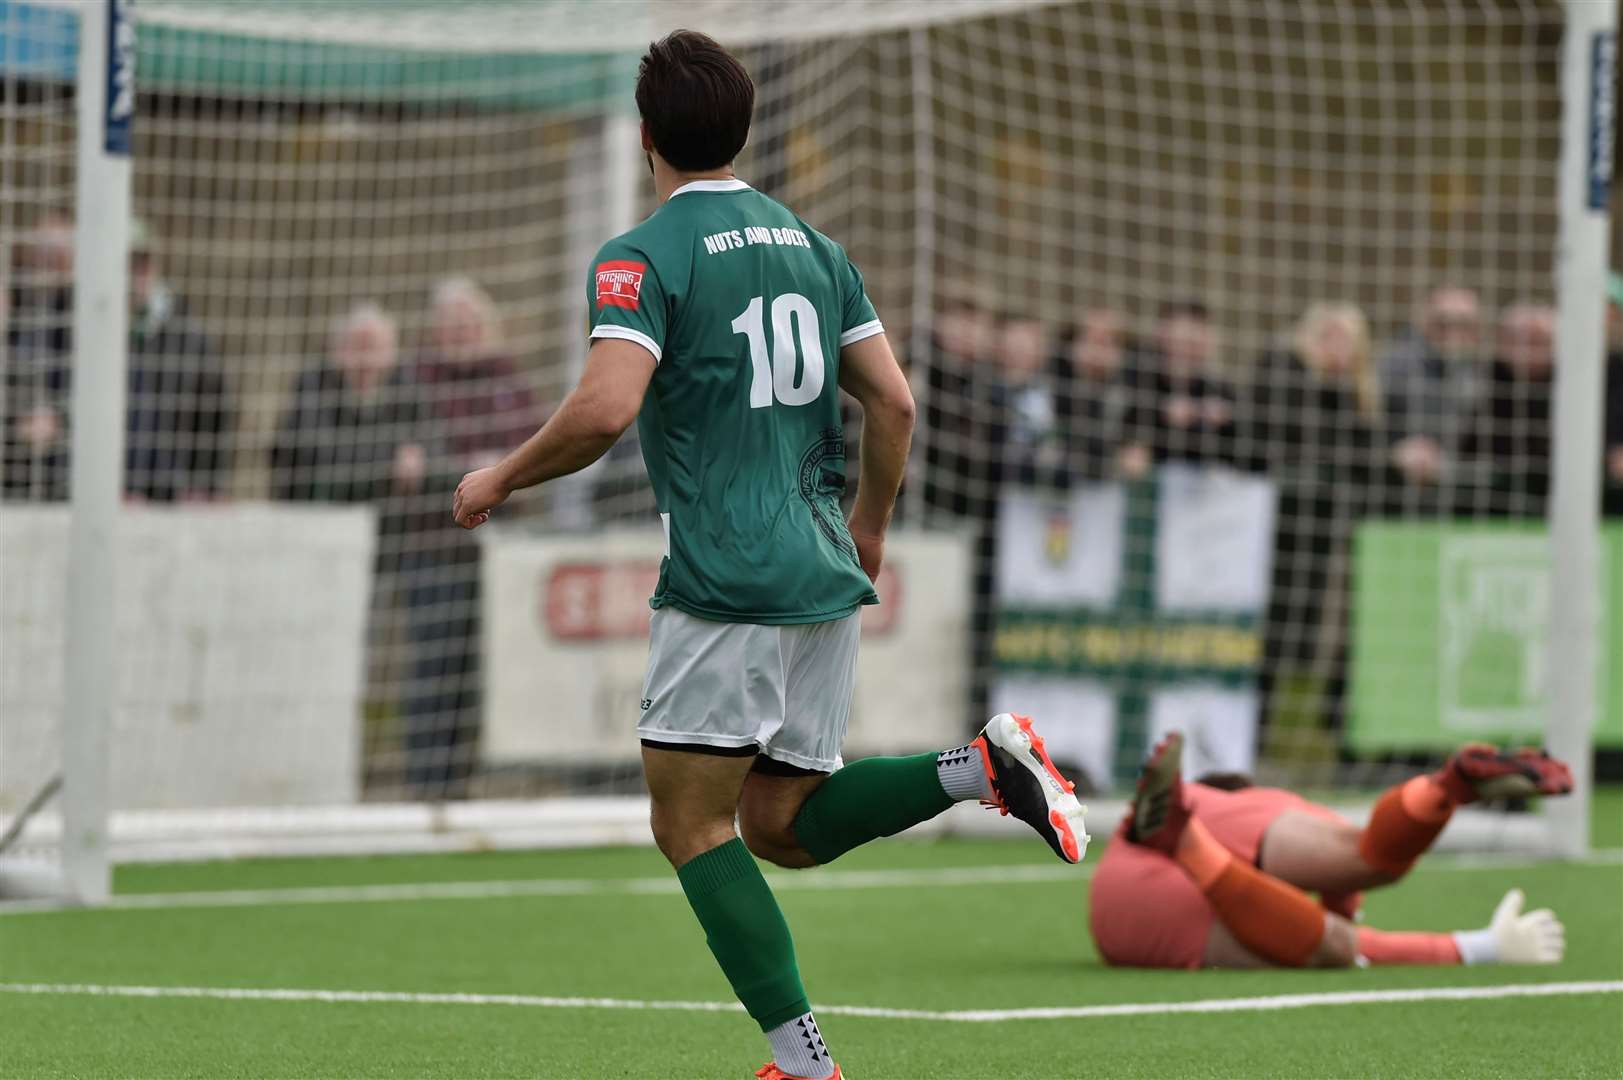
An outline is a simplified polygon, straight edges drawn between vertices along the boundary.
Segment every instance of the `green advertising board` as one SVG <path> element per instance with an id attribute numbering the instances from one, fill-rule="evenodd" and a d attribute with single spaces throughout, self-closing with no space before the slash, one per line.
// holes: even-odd
<path id="1" fill-rule="evenodd" d="M 1544 700 L 1552 661 L 1546 647 L 1549 606 L 1549 549 L 1542 524 L 1500 524 L 1371 522 L 1356 530 L 1353 561 L 1352 699 L 1347 736 L 1349 746 L 1359 752 L 1442 750 L 1466 740 L 1537 741 L 1544 724 Z M 1596 744 L 1623 747 L 1623 525 L 1610 525 L 1603 532 Z"/>

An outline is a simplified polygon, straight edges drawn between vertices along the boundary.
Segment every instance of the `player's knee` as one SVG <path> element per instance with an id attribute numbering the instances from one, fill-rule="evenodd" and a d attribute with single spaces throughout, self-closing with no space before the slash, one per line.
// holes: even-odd
<path id="1" fill-rule="evenodd" d="M 816 864 L 814 859 L 800 847 L 791 827 L 776 823 L 763 822 L 741 814 L 739 820 L 739 831 L 748 849 L 757 857 L 778 866 L 792 869 L 807 868 Z"/>
<path id="2" fill-rule="evenodd" d="M 693 858 L 730 840 L 735 835 L 732 819 L 697 813 L 655 801 L 651 809 L 650 823 L 656 846 L 674 867 L 680 867 Z"/>

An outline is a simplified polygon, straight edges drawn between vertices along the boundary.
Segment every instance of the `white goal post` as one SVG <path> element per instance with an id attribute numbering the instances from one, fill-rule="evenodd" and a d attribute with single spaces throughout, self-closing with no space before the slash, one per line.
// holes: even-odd
<path id="1" fill-rule="evenodd" d="M 1599 402 L 1605 400 L 1605 283 L 1610 245 L 1610 193 L 1614 152 L 1617 0 L 1567 0 L 1562 69 L 1562 147 L 1556 296 L 1559 314 L 1554 493 L 1550 515 L 1551 568 L 1550 694 L 1546 736 L 1551 752 L 1573 763 L 1576 783 L 1586 792 L 1592 785 L 1591 767 L 1597 714 L 1604 705 L 1595 696 L 1597 666 L 1606 659 L 1596 644 L 1602 619 L 1595 463 L 1605 453 Z M 1552 801 L 1546 807 L 1554 849 L 1570 858 L 1588 854 L 1590 827 L 1588 800 Z"/>

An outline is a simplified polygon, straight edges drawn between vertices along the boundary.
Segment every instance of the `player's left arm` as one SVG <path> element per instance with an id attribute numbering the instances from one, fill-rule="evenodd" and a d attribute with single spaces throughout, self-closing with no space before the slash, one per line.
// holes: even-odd
<path id="1" fill-rule="evenodd" d="M 592 342 L 581 381 L 543 427 L 496 465 L 466 474 L 455 492 L 453 512 L 456 523 L 469 530 L 487 522 L 491 511 L 514 492 L 576 472 L 602 457 L 636 418 L 657 364 L 653 355 L 641 344 L 614 338 L 599 338 Z"/>
<path id="2" fill-rule="evenodd" d="M 848 524 L 863 569 L 876 580 L 882 560 L 884 539 L 905 470 L 915 418 L 915 405 L 907 379 L 901 370 L 883 333 L 877 333 L 845 346 L 841 351 L 839 385 L 864 407 L 858 490 Z"/>
<path id="3" fill-rule="evenodd" d="M 862 274 L 836 244 L 833 257 L 838 260 L 841 301 L 839 386 L 861 403 L 864 412 L 857 495 L 847 523 L 863 570 L 876 581 L 882 561 L 884 539 L 905 470 L 915 419 L 915 405 L 910 386 L 891 349 L 876 312 L 866 293 Z"/>

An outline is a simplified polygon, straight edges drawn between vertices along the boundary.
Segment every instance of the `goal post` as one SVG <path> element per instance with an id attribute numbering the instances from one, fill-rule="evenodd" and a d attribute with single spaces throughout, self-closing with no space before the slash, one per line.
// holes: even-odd
<path id="1" fill-rule="evenodd" d="M 73 429 L 69 558 L 65 619 L 62 748 L 63 868 L 69 896 L 79 903 L 97 904 L 109 896 L 111 879 L 108 851 L 110 776 L 109 745 L 117 699 L 116 620 L 112 615 L 120 553 L 116 528 L 123 488 L 131 177 L 132 128 L 136 115 L 134 0 L 81 5 L 77 105 L 77 172 L 73 332 L 76 353 L 72 395 Z"/>
<path id="2" fill-rule="evenodd" d="M 1379 791 L 1472 739 L 1549 745 L 1580 777 L 1574 798 L 1462 815 L 1445 839 L 1459 847 L 1580 856 L 1588 850 L 1594 749 L 1623 750 L 1623 519 L 1598 519 L 1604 440 L 1600 417 L 1616 0 L 1256 0 L 602 0 L 0 1 L 0 277 L 5 280 L 0 590 L 0 838 L 0 895 L 39 865 L 64 897 L 96 903 L 121 859 L 635 842 L 647 838 L 634 728 L 662 535 L 633 432 L 590 472 L 515 499 L 471 537 L 445 520 L 454 481 L 533 430 L 575 383 L 585 354 L 585 272 L 600 243 L 655 210 L 631 95 L 637 59 L 652 38 L 687 24 L 737 50 L 756 80 L 757 116 L 738 173 L 849 250 L 912 382 L 920 416 L 878 608 L 868 613 L 847 757 L 928 750 L 1003 707 L 1036 713 L 1051 751 L 1110 815 L 1159 732 L 1186 729 L 1194 770 L 1240 772 L 1358 813 Z M 133 12 L 142 85 L 131 158 L 107 150 L 132 88 L 117 26 Z M 860 424 L 851 410 L 847 478 L 854 484 Z"/>
<path id="3" fill-rule="evenodd" d="M 1603 596 L 1618 595 L 1617 586 L 1603 578 L 1599 556 L 1597 463 L 1605 456 L 1601 403 L 1606 400 L 1604 313 L 1611 223 L 1610 207 L 1615 138 L 1616 0 L 1567 0 L 1562 63 L 1562 153 L 1560 171 L 1560 229 L 1556 275 L 1558 323 L 1553 495 L 1550 516 L 1551 568 L 1551 621 L 1548 668 L 1552 675 L 1546 736 L 1552 753 L 1572 763 L 1578 790 L 1590 792 L 1597 713 L 1607 706 L 1596 694 L 1598 668 L 1620 662 L 1615 653 L 1609 658 L 1596 646 L 1603 619 Z M 1590 799 L 1550 800 L 1547 810 L 1553 848 L 1569 858 L 1588 855 L 1590 840 Z"/>

